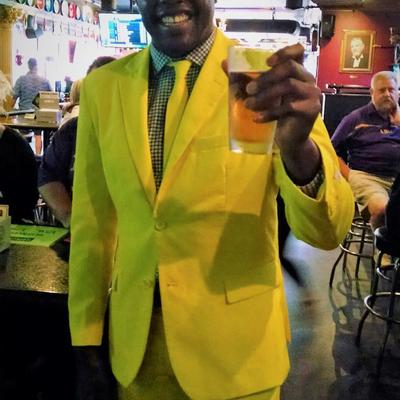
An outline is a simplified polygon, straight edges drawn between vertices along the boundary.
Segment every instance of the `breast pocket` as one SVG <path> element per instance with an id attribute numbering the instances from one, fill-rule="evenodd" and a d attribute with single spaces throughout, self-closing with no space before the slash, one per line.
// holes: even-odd
<path id="1" fill-rule="evenodd" d="M 190 208 L 192 212 L 209 212 L 225 210 L 226 198 L 226 160 L 228 148 L 227 135 L 212 135 L 214 136 L 196 138 L 189 151 L 184 163 L 181 168 L 179 174 L 179 182 L 176 183 L 179 193 L 185 197 L 184 202 Z"/>
<path id="2" fill-rule="evenodd" d="M 224 149 L 222 148 L 228 149 L 229 141 L 227 135 L 223 134 L 218 134 L 204 137 L 197 137 L 193 145 L 193 150 L 202 152 L 203 151 L 212 151 L 216 149 Z"/>

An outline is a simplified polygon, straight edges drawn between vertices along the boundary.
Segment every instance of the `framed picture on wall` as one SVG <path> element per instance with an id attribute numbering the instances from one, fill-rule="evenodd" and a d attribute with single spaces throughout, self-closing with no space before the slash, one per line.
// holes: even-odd
<path id="1" fill-rule="evenodd" d="M 372 70 L 373 48 L 375 40 L 375 31 L 363 30 L 343 30 L 343 37 L 341 45 L 340 60 L 340 72 L 370 73 Z"/>

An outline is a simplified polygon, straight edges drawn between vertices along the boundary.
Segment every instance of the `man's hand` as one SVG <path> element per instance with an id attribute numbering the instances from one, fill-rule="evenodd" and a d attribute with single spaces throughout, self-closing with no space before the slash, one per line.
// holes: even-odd
<path id="1" fill-rule="evenodd" d="M 321 164 L 321 158 L 318 148 L 309 137 L 311 130 L 321 108 L 320 99 L 321 92 L 315 83 L 314 77 L 303 66 L 304 49 L 301 45 L 297 44 L 282 49 L 278 51 L 267 60 L 272 68 L 248 84 L 246 89 L 249 96 L 245 103 L 248 108 L 257 112 L 256 122 L 264 123 L 273 120 L 278 120 L 278 127 L 275 140 L 280 148 L 283 161 L 290 177 L 298 184 L 308 183 L 315 175 Z"/>
<path id="2" fill-rule="evenodd" d="M 343 177 L 348 181 L 350 172 L 350 169 L 343 159 L 340 157 L 338 157 L 339 163 L 340 171 Z"/>

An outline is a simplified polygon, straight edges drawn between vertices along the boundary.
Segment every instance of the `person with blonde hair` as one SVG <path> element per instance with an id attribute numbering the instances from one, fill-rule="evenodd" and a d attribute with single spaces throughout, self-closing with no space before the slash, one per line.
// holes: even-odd
<path id="1" fill-rule="evenodd" d="M 0 70 L 0 113 L 3 113 L 7 110 L 4 109 L 4 104 L 7 99 L 12 93 L 12 88 L 10 83 L 4 73 Z"/>
<path id="2" fill-rule="evenodd" d="M 38 192 L 36 187 L 37 177 L 37 167 L 35 157 L 31 148 L 27 142 L 18 131 L 5 126 L 0 123 L 0 204 L 4 204 L 9 206 L 9 211 L 13 223 L 28 223 L 33 221 L 33 211 L 38 198 Z M 4 112 L 4 104 L 6 100 L 12 93 L 12 88 L 4 73 L 0 70 L 0 112 Z"/>
<path id="3" fill-rule="evenodd" d="M 84 79 L 78 79 L 72 83 L 70 94 L 70 100 L 63 108 L 63 117 L 60 126 L 72 118 L 77 117 L 78 117 L 79 113 L 79 108 L 80 90 L 81 84 L 83 80 Z"/>

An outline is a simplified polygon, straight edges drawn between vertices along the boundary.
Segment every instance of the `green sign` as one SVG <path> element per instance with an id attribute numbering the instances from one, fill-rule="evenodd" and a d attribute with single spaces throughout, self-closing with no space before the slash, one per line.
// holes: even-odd
<path id="1" fill-rule="evenodd" d="M 66 236 L 68 234 L 68 230 L 64 228 L 58 227 L 43 226 L 29 225 L 19 225 L 11 224 L 11 230 L 10 234 L 11 244 L 16 244 L 38 246 L 42 246 L 49 247 L 59 240 Z"/>

